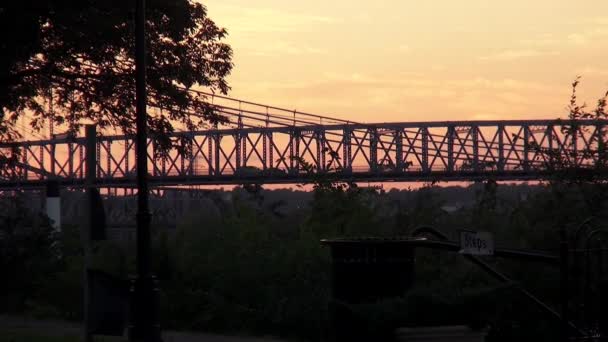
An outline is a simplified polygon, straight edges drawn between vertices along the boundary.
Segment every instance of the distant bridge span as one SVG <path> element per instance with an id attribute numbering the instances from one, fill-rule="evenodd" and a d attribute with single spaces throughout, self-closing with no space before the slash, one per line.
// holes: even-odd
<path id="1" fill-rule="evenodd" d="M 321 175 L 347 181 L 378 182 L 443 181 L 466 181 L 492 178 L 498 180 L 530 180 L 547 178 L 553 162 L 542 150 L 559 151 L 580 166 L 593 167 L 595 160 L 580 151 L 599 148 L 595 137 L 608 127 L 607 120 L 581 120 L 575 121 L 539 120 L 417 122 L 361 124 L 320 117 L 319 124 L 296 118 L 297 112 L 288 112 L 294 116 L 271 114 L 266 106 L 266 112 L 219 106 L 223 112 L 231 117 L 234 127 L 218 128 L 201 131 L 173 133 L 173 137 L 182 137 L 192 145 L 190 153 L 181 154 L 173 150 L 162 156 L 155 156 L 155 146 L 150 142 L 148 146 L 150 179 L 153 186 L 183 185 L 210 185 L 256 183 L 272 184 L 289 183 L 309 183 Z M 14 168 L 0 171 L 0 189 L 20 189 L 41 187 L 50 177 L 57 179 L 66 187 L 80 187 L 84 185 L 86 145 L 85 137 L 3 143 L 0 148 L 21 148 L 20 160 Z M 121 135 L 96 137 L 97 161 L 95 165 L 98 187 L 135 187 L 135 146 L 133 137 Z M 566 125 L 576 130 L 577 134 L 564 134 L 561 129 Z"/>

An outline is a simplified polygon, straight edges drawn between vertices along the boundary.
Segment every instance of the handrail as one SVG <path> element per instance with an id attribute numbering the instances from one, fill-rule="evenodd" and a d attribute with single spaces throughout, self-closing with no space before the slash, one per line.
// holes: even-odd
<path id="1" fill-rule="evenodd" d="M 468 260 L 477 265 L 497 279 L 508 284 L 516 284 L 515 282 L 505 275 L 496 270 L 488 264 L 475 256 L 469 255 L 462 255 Z M 562 315 L 528 291 L 517 284 L 514 288 L 537 305 L 552 317 L 560 321 L 562 320 Z M 448 237 L 438 230 L 430 226 L 422 226 L 415 229 L 411 234 L 412 237 L 417 237 L 424 234 L 430 234 L 444 241 L 448 241 Z M 567 324 L 580 335 L 584 336 L 585 332 L 576 326 L 570 319 Z M 517 253 L 512 250 L 514 257 Z"/>

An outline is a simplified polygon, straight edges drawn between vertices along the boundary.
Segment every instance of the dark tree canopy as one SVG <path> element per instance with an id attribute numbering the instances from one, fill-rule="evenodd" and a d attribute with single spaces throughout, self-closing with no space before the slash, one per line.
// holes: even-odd
<path id="1" fill-rule="evenodd" d="M 40 130 L 44 120 L 51 119 L 56 125 L 67 125 L 73 132 L 84 122 L 95 122 L 102 128 L 117 128 L 127 134 L 134 133 L 135 124 L 134 1 L 116 0 L 22 0 L 18 1 L 5 1 L 0 4 L 0 89 L 1 137 L 11 139 L 11 125 L 26 111 L 32 113 L 31 126 Z M 223 117 L 215 113 L 203 95 L 188 91 L 192 86 L 201 86 L 213 92 L 228 93 L 226 78 L 232 70 L 232 50 L 223 40 L 227 33 L 208 17 L 204 6 L 191 0 L 147 0 L 147 73 L 149 105 L 163 110 L 149 110 L 148 124 L 151 134 L 162 144 L 169 144 L 165 134 L 179 127 L 194 129 L 203 127 L 210 122 L 222 121 Z"/>

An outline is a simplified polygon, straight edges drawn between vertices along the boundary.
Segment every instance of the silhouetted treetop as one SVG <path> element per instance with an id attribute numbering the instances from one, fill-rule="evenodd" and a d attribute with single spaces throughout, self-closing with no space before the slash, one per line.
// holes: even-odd
<path id="1" fill-rule="evenodd" d="M 128 134 L 134 131 L 135 66 L 134 1 L 114 0 L 24 0 L 3 2 L 0 7 L 0 111 L 3 116 L 2 125 L 5 133 L 10 131 L 10 123 L 14 123 L 26 110 L 32 113 L 31 125 L 39 130 L 44 119 L 51 119 L 57 124 L 68 124 L 73 131 L 84 121 L 95 121 L 101 128 L 116 127 Z M 149 110 L 148 122 L 152 135 L 162 144 L 169 144 L 164 134 L 174 130 L 176 123 L 185 128 L 194 129 L 203 127 L 209 122 L 217 122 L 225 119 L 216 114 L 204 96 L 187 90 L 195 85 L 204 87 L 211 91 L 225 94 L 229 89 L 226 79 L 232 68 L 232 50 L 223 40 L 227 34 L 226 30 L 216 25 L 208 16 L 204 6 L 191 0 L 147 0 L 147 73 L 149 105 L 163 110 Z"/>

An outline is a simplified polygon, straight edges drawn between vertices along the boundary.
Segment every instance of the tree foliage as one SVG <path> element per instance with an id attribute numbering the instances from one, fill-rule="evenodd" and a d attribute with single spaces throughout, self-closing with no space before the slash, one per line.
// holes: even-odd
<path id="1" fill-rule="evenodd" d="M 4 1 L 0 6 L 0 45 L 3 52 L 0 61 L 0 137 L 10 139 L 12 124 L 27 112 L 31 113 L 31 126 L 39 130 L 48 118 L 58 125 L 67 125 L 72 133 L 84 122 L 95 122 L 102 128 L 118 128 L 127 134 L 134 133 L 135 121 L 134 1 L 64 0 L 45 0 Z M 166 135 L 180 126 L 191 130 L 225 119 L 214 111 L 204 95 L 188 90 L 197 85 L 223 94 L 229 90 L 226 79 L 232 68 L 232 50 L 223 40 L 228 32 L 208 18 L 205 6 L 192 0 L 149 0 L 147 4 L 147 85 L 150 106 L 160 109 L 148 113 L 148 128 L 162 148 L 172 144 Z"/>
<path id="2" fill-rule="evenodd" d="M 490 183 L 473 185 L 468 189 L 431 187 L 415 190 L 392 190 L 388 192 L 366 187 L 341 188 L 328 186 L 319 187 L 304 200 L 293 192 L 283 191 L 281 196 L 288 203 L 283 215 L 275 215 L 271 204 L 277 200 L 274 191 L 262 190 L 259 198 L 238 187 L 227 196 L 212 194 L 191 206 L 190 215 L 182 217 L 176 230 L 156 237 L 152 255 L 156 273 L 160 280 L 163 328 L 239 333 L 284 335 L 318 341 L 327 326 L 331 284 L 329 250 L 319 244 L 319 239 L 349 236 L 408 236 L 414 227 L 432 225 L 456 240 L 460 228 L 494 232 L 498 246 L 552 250 L 560 240 L 555 230 L 562 216 L 554 214 L 560 210 L 573 221 L 582 220 L 590 210 L 575 192 L 558 203 L 547 186 L 498 186 Z M 414 288 L 402 297 L 351 308 L 374 334 L 391 333 L 396 327 L 461 323 L 492 327 L 493 341 L 534 340 L 556 329 L 557 323 L 519 295 L 510 284 L 501 284 L 457 254 L 434 250 L 416 249 Z M 61 244 L 61 259 L 53 271 L 40 273 L 41 292 L 35 296 L 36 311 L 56 312 L 61 318 L 78 319 L 82 316 L 80 289 L 82 277 L 82 256 L 77 230 L 63 229 Z M 556 307 L 559 299 L 559 273 L 557 268 L 496 258 L 486 260 L 524 287 Z M 123 253 L 131 255 L 123 260 L 119 256 L 118 247 L 109 246 L 94 266 L 119 275 L 134 267 L 134 248 L 124 241 Z M 35 247 L 42 256 L 53 244 L 32 245 L 21 243 L 11 245 L 31 252 Z M 455 210 L 446 211 L 441 207 L 455 201 L 467 204 Z M 31 278 L 19 277 L 19 281 L 27 285 Z M 524 192 L 532 193 L 525 199 L 519 196 Z"/>
<path id="3" fill-rule="evenodd" d="M 4 275 L 0 285 L 0 310 L 9 311 L 23 310 L 27 302 L 37 297 L 40 293 L 40 289 L 47 279 L 47 275 L 53 273 L 56 269 L 59 254 L 55 243 L 56 237 L 48 219 L 43 215 L 32 212 L 25 207 L 21 199 L 17 199 L 9 203 L 5 202 L 0 203 L 0 272 Z"/>
<path id="4" fill-rule="evenodd" d="M 556 147 L 543 147 L 536 143 L 525 141 L 529 146 L 543 157 L 542 166 L 547 170 L 551 171 L 550 181 L 560 183 L 604 183 L 605 179 L 602 174 L 608 165 L 608 128 L 605 123 L 608 118 L 607 106 L 608 90 L 602 97 L 598 99 L 595 107 L 590 110 L 585 102 L 581 104 L 578 97 L 577 88 L 581 82 L 578 76 L 571 84 L 572 90 L 567 109 L 567 118 L 557 120 L 561 124 L 561 130 L 564 148 Z M 580 120 L 596 120 L 598 124 L 595 128 L 590 128 L 590 125 L 581 126 Z"/>

